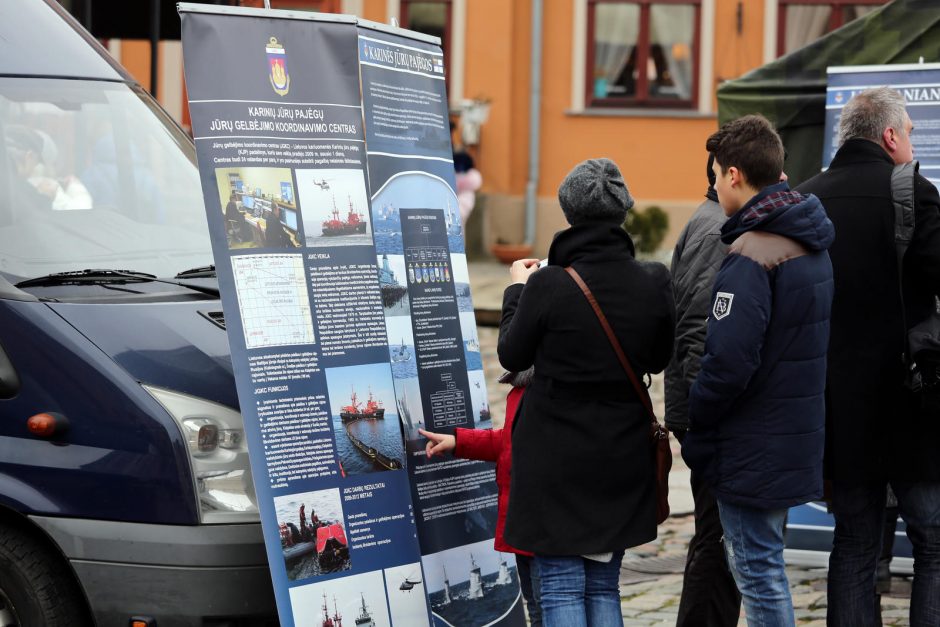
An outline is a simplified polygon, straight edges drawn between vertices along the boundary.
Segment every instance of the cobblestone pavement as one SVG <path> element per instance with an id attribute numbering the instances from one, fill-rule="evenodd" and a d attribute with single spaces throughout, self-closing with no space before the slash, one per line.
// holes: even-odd
<path id="1" fill-rule="evenodd" d="M 673 515 L 660 527 L 657 541 L 630 549 L 625 557 L 621 574 L 621 603 L 625 624 L 629 626 L 675 625 L 682 585 L 682 573 L 687 546 L 694 530 L 687 470 L 678 453 L 678 444 L 673 440 L 674 466 L 670 478 L 670 502 Z M 798 625 L 820 627 L 825 625 L 826 601 L 826 569 L 789 567 L 787 571 Z M 479 334 L 488 394 L 494 425 L 501 426 L 504 416 L 507 387 L 495 381 L 503 371 L 496 357 L 497 328 L 479 327 Z M 910 578 L 894 577 L 891 594 L 882 597 L 883 625 L 907 626 L 910 599 Z M 651 389 L 658 416 L 662 416 L 662 378 L 656 377 Z M 739 625 L 746 625 L 742 615 Z"/>

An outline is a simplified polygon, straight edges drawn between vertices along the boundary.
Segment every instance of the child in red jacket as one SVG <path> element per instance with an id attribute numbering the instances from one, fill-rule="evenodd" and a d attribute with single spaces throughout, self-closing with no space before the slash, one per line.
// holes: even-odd
<path id="1" fill-rule="evenodd" d="M 504 427 L 499 429 L 469 429 L 457 428 L 454 435 L 442 434 L 419 429 L 420 433 L 429 440 L 426 446 L 427 456 L 444 455 L 448 450 L 460 458 L 495 462 L 498 493 L 497 522 L 495 533 L 495 551 L 515 553 L 522 592 L 532 627 L 541 626 L 541 611 L 539 605 L 539 577 L 532 554 L 509 546 L 502 537 L 509 497 L 511 460 L 511 439 L 513 420 L 526 386 L 533 376 L 532 368 L 524 372 L 504 374 L 498 381 L 513 385 L 507 397 Z"/>

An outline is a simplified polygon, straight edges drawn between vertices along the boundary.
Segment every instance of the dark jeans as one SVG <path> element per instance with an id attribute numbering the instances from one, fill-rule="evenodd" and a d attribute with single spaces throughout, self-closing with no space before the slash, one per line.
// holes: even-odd
<path id="1" fill-rule="evenodd" d="M 676 627 L 736 627 L 740 615 L 741 597 L 729 568 L 722 544 L 723 531 L 716 500 L 710 489 L 696 473 L 691 473 L 691 484 L 694 506 L 695 532 L 689 543 Z M 684 430 L 673 432 L 681 443 L 685 434 Z"/>
<path id="2" fill-rule="evenodd" d="M 874 627 L 880 625 L 875 588 L 875 572 L 881 548 L 886 496 L 886 483 L 854 485 L 832 482 L 832 510 L 836 523 L 828 577 L 828 601 L 827 624 L 833 627 Z M 910 615 L 910 627 L 934 627 L 940 624 L 940 482 L 891 482 L 892 487 L 897 497 L 900 514 L 907 526 L 907 534 L 913 546 L 914 576 Z"/>
<path id="3" fill-rule="evenodd" d="M 542 623 L 540 601 L 540 579 L 537 565 L 533 557 L 516 554 L 516 560 L 522 593 L 526 606 L 530 627 L 541 627 Z"/>

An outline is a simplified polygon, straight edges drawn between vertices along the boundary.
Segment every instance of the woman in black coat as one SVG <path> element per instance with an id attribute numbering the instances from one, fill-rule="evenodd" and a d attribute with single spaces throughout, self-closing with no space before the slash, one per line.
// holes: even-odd
<path id="1" fill-rule="evenodd" d="M 656 539 L 654 468 L 649 438 L 650 420 L 587 299 L 564 268 L 572 265 L 591 289 L 638 376 L 663 371 L 672 353 L 675 312 L 668 271 L 662 264 L 637 262 L 631 240 L 621 225 L 633 201 L 615 163 L 600 158 L 579 164 L 559 187 L 559 199 L 570 228 L 557 234 L 550 249 L 547 266 L 539 270 L 537 260 L 518 260 L 511 269 L 513 284 L 505 290 L 498 346 L 499 361 L 509 371 L 523 371 L 534 364 L 536 374 L 518 410 L 512 437 L 512 476 L 505 539 L 514 546 L 535 553 L 542 579 L 542 602 L 545 626 L 560 625 L 622 624 L 618 584 L 619 568 L 625 549 Z"/>

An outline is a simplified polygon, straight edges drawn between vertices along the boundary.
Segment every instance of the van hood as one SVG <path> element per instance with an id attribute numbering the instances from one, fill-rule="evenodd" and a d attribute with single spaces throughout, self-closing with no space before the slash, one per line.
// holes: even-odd
<path id="1" fill-rule="evenodd" d="M 105 304 L 47 303 L 49 307 L 86 337 L 139 382 L 180 392 L 238 409 L 238 404 L 227 332 L 206 316 L 211 313 L 221 317 L 222 310 L 219 301 Z"/>

